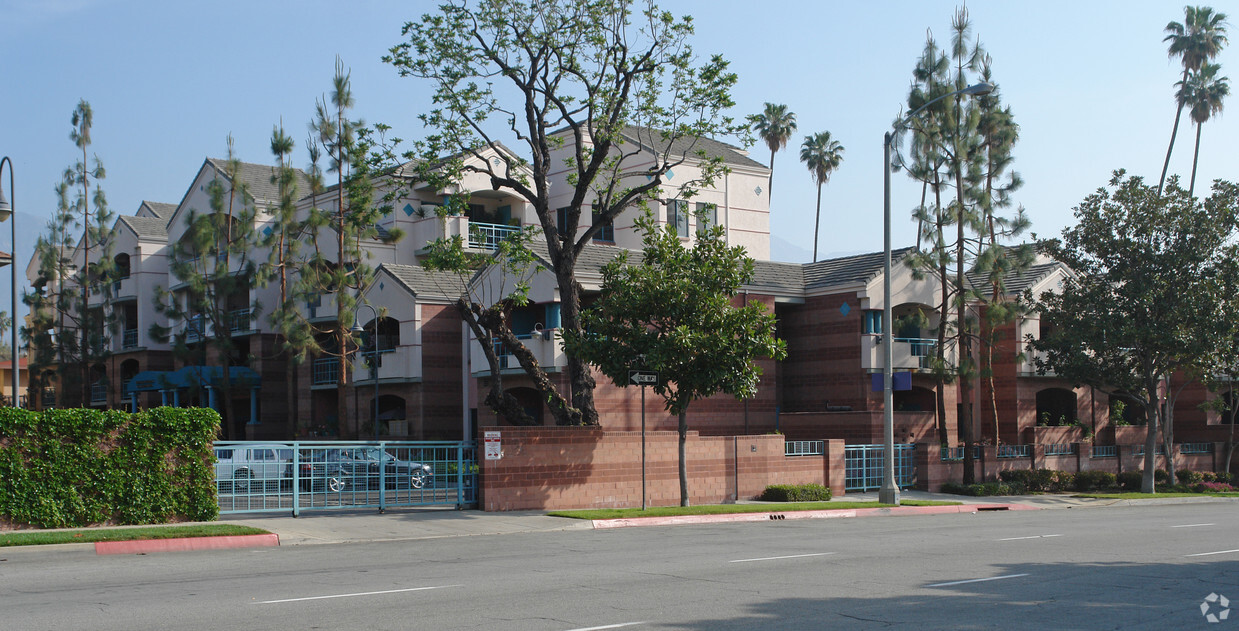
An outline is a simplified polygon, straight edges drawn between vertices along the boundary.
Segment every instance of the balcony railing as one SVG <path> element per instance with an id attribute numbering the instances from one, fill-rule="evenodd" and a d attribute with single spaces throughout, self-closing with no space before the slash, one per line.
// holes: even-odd
<path id="1" fill-rule="evenodd" d="M 127 329 L 123 331 L 122 342 L 122 349 L 130 349 L 138 347 L 138 329 Z"/>
<path id="2" fill-rule="evenodd" d="M 1057 444 L 1047 444 L 1045 447 L 1045 456 L 1052 456 L 1075 455 L 1074 447 L 1072 443 L 1059 443 Z"/>
<path id="3" fill-rule="evenodd" d="M 200 315 L 190 318 L 185 321 L 186 342 L 195 342 L 201 340 L 205 335 L 205 329 L 206 323 L 204 317 Z"/>
<path id="4" fill-rule="evenodd" d="M 334 357 L 314 359 L 312 366 L 312 385 L 329 385 L 338 383 L 339 368 L 339 359 Z"/>
<path id="5" fill-rule="evenodd" d="M 996 451 L 996 458 L 1024 458 L 1031 457 L 1032 453 L 1032 445 L 998 445 Z"/>
<path id="6" fill-rule="evenodd" d="M 229 312 L 229 318 L 230 332 L 234 333 L 247 332 L 252 330 L 252 308 L 244 308 L 242 309 L 235 309 Z"/>
<path id="7" fill-rule="evenodd" d="M 1116 445 L 1093 445 L 1091 449 L 1091 457 L 1096 458 L 1101 458 L 1118 457 L 1118 449 Z"/>
<path id="8" fill-rule="evenodd" d="M 102 405 L 107 403 L 107 388 L 105 384 L 101 383 L 95 383 L 91 385 L 90 392 L 90 405 Z"/>
<path id="9" fill-rule="evenodd" d="M 505 225 L 484 223 L 469 221 L 469 246 L 474 248 L 492 250 L 498 247 L 499 243 L 509 236 L 520 231 L 520 227 Z"/>

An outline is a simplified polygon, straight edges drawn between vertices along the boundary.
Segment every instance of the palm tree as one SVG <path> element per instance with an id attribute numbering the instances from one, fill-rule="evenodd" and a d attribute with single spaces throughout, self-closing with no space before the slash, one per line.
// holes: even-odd
<path id="1" fill-rule="evenodd" d="M 1220 113 L 1223 108 L 1223 100 L 1229 93 L 1228 77 L 1217 77 L 1221 65 L 1205 63 L 1185 81 L 1180 83 L 1179 93 L 1181 102 L 1190 105 L 1190 116 L 1197 127 L 1191 177 L 1189 187 L 1189 196 L 1193 195 L 1197 169 L 1198 157 L 1202 126 L 1215 114 Z"/>
<path id="2" fill-rule="evenodd" d="M 765 141 L 771 151 L 770 166 L 771 173 L 768 182 L 768 201 L 772 195 L 773 168 L 775 153 L 784 148 L 797 127 L 795 114 L 789 111 L 785 105 L 766 102 L 764 111 L 760 114 L 750 116 L 749 120 L 754 126 L 760 138 Z"/>
<path id="3" fill-rule="evenodd" d="M 1198 70 L 1205 64 L 1215 58 L 1227 41 L 1226 32 L 1225 13 L 1215 13 L 1211 7 L 1199 7 L 1185 6 L 1185 20 L 1182 24 L 1172 21 L 1164 29 L 1167 34 L 1163 41 L 1169 42 L 1168 51 L 1169 58 L 1180 57 L 1183 65 L 1183 76 L 1178 85 L 1187 83 L 1189 73 Z M 1177 95 L 1178 104 L 1171 138 L 1159 183 L 1158 193 L 1161 194 L 1167 174 L 1169 162 L 1173 149 L 1182 112 L 1186 104 L 1181 91 Z"/>
<path id="4" fill-rule="evenodd" d="M 817 262 L 817 251 L 820 220 L 821 193 L 822 185 L 827 182 L 832 172 L 841 164 L 845 148 L 838 142 L 833 140 L 829 132 L 821 132 L 805 138 L 800 154 L 800 160 L 805 163 L 817 185 L 817 209 L 815 223 L 813 261 Z"/>

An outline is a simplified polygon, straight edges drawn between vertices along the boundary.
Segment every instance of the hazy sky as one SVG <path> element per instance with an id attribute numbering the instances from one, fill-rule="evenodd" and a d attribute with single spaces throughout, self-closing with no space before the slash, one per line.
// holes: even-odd
<path id="1" fill-rule="evenodd" d="M 0 153 L 15 160 L 17 220 L 41 229 L 55 206 L 54 185 L 77 156 L 69 137 L 71 112 L 81 97 L 91 102 L 94 112 L 93 148 L 109 172 L 103 184 L 113 212 L 132 215 L 142 200 L 178 203 L 205 156 L 224 156 L 226 135 L 233 134 L 241 160 L 270 164 L 269 136 L 280 119 L 298 142 L 294 165 L 305 167 L 304 141 L 316 98 L 328 91 L 337 53 L 351 69 L 358 117 L 391 125 L 405 140 L 423 135 L 415 115 L 429 106 L 430 84 L 397 76 L 379 57 L 401 39 L 400 26 L 437 6 L 431 2 L 216 1 L 203 3 L 126 0 L 0 0 L 0 86 Z M 823 191 L 821 257 L 881 249 L 881 139 L 906 97 L 912 69 L 929 32 L 946 44 L 956 1 L 850 1 L 665 0 L 663 7 L 695 18 L 698 54 L 722 53 L 738 74 L 736 117 L 760 111 L 765 100 L 789 105 L 800 125 L 788 149 L 776 155 L 772 226 L 775 260 L 805 261 L 812 246 L 815 188 L 797 153 L 805 135 L 826 129 L 846 147 L 845 160 Z M 997 82 L 1021 129 L 1014 167 L 1027 182 L 1015 199 L 1025 206 L 1038 235 L 1056 235 L 1071 221 L 1071 208 L 1119 168 L 1157 180 L 1174 116 L 1173 88 L 1181 67 L 1167 58 L 1162 31 L 1168 21 L 1183 19 L 1182 5 L 1174 2 L 1037 2 L 969 2 L 974 31 L 993 57 Z M 1239 128 L 1226 114 L 1204 125 L 1197 190 L 1215 178 L 1239 179 L 1234 167 Z M 898 173 L 893 194 L 896 246 L 910 245 L 916 230 L 909 211 L 919 200 L 920 188 Z M 1190 174 L 1194 128 L 1185 114 L 1171 167 L 1172 173 Z M 1238 73 L 1234 48 L 1220 55 L 1224 74 Z M 30 238 L 21 237 L 16 251 L 22 267 L 29 260 Z M 1239 16 L 1239 3 L 1215 2 L 1216 9 Z M 768 150 L 754 146 L 752 157 L 766 163 Z M 0 230 L 0 250 L 8 250 L 8 229 Z"/>

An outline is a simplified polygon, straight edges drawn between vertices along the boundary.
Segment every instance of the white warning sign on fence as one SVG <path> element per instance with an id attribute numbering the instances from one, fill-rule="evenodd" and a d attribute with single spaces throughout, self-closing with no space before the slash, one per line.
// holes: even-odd
<path id="1" fill-rule="evenodd" d="M 502 458 L 501 439 L 501 432 L 497 431 L 484 431 L 484 456 L 485 460 L 498 460 Z"/>

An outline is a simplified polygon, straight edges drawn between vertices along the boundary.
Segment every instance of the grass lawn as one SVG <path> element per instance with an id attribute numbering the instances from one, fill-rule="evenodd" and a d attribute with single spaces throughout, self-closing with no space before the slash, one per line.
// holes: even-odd
<path id="1" fill-rule="evenodd" d="M 730 504 L 718 505 L 651 507 L 643 511 L 639 508 L 621 509 L 601 509 L 554 511 L 547 515 L 579 519 L 616 519 L 694 515 L 783 512 L 817 510 L 834 510 L 889 507 L 889 504 L 880 504 L 875 501 L 858 501 L 854 502 L 806 502 L 755 504 Z M 959 505 L 961 502 L 945 501 L 903 500 L 900 505 L 909 506 L 942 506 Z"/>
<path id="2" fill-rule="evenodd" d="M 1239 492 L 1205 493 L 1183 492 L 1160 492 L 1152 494 L 1148 494 L 1139 492 L 1122 492 L 1118 493 L 1084 493 L 1076 494 L 1075 497 L 1103 499 L 1140 499 L 1173 498 L 1193 497 L 1197 498 L 1220 497 L 1239 497 Z"/>
<path id="3" fill-rule="evenodd" d="M 84 543 L 193 537 L 228 536 L 262 534 L 269 534 L 268 531 L 256 528 L 227 524 L 207 524 L 188 526 L 155 526 L 127 528 L 64 530 L 50 531 L 32 530 L 0 532 L 0 547 L 73 543 Z"/>

